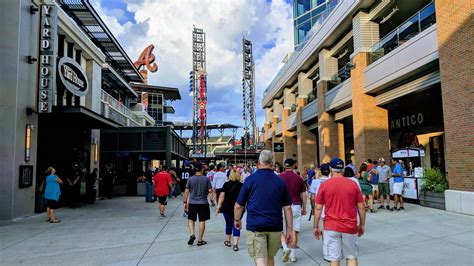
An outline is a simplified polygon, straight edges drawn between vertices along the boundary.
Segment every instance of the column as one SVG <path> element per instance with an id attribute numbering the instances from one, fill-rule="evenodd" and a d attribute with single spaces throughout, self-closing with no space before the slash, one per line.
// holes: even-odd
<path id="1" fill-rule="evenodd" d="M 445 137 L 445 161 L 448 180 L 451 194 L 446 194 L 446 206 L 448 210 L 472 214 L 474 210 L 472 207 L 474 187 L 474 180 L 471 172 L 474 167 L 474 152 L 473 148 L 474 140 L 474 110 L 472 102 L 474 98 L 473 92 L 472 69 L 472 1 L 435 1 L 439 54 L 439 65 L 440 71 Z M 455 205 L 450 204 L 453 193 L 461 193 L 462 190 L 463 195 L 457 194 L 457 201 L 453 195 Z"/>
<path id="2" fill-rule="evenodd" d="M 296 99 L 294 93 L 292 93 L 291 88 L 285 88 L 283 95 L 283 105 L 284 107 L 282 111 L 282 138 L 284 146 L 284 152 L 283 156 L 285 161 L 288 158 L 293 158 L 297 153 L 296 140 L 293 136 L 293 132 L 289 131 L 288 129 L 290 125 L 287 124 L 288 118 L 291 114 L 291 108 L 295 103 Z"/>
<path id="3" fill-rule="evenodd" d="M 333 157 L 338 157 L 344 160 L 344 134 L 343 125 L 335 121 L 334 113 L 325 112 L 325 94 L 328 88 L 328 80 L 320 80 L 318 83 L 317 93 L 318 109 L 318 122 L 319 144 L 319 163 L 326 163 L 330 161 Z"/>
<path id="4" fill-rule="evenodd" d="M 360 12 L 353 18 L 354 48 L 355 51 L 352 60 L 355 67 L 351 71 L 353 122 L 354 147 L 355 153 L 355 165 L 359 165 L 368 159 L 373 159 L 382 157 L 386 159 L 390 158 L 389 145 L 388 118 L 388 114 L 386 109 L 376 106 L 374 97 L 365 94 L 365 80 L 364 71 L 367 66 L 367 52 L 374 43 L 378 41 L 379 35 L 378 25 L 368 20 L 368 13 Z"/>
<path id="5" fill-rule="evenodd" d="M 282 141 L 281 137 L 277 137 L 276 134 L 276 127 L 279 122 L 279 115 L 282 114 L 282 107 L 281 100 L 279 99 L 274 99 L 273 102 L 273 112 L 272 133 L 272 149 L 274 156 L 274 162 L 279 162 L 277 163 L 283 164 L 283 157 L 284 153 L 282 152 L 277 152 L 273 151 L 274 143 L 278 143 L 282 142 Z"/>
<path id="6" fill-rule="evenodd" d="M 329 81 L 333 75 L 337 73 L 338 69 L 338 65 L 337 59 L 331 56 L 331 52 L 324 48 L 319 54 L 319 61 L 320 67 L 319 71 L 321 79 L 318 81 L 317 88 L 318 114 L 319 153 L 319 163 L 324 163 L 329 162 L 331 158 L 338 157 L 344 160 L 344 144 L 343 125 L 336 122 L 335 119 L 334 114 L 326 112 L 325 103 L 325 95 L 328 90 Z"/>
<path id="7" fill-rule="evenodd" d="M 308 167 L 312 164 L 316 164 L 317 158 L 316 159 L 317 154 L 316 152 L 317 146 L 316 137 L 313 133 L 308 130 L 307 126 L 303 124 L 302 119 L 302 109 L 307 103 L 308 94 L 312 91 L 312 82 L 305 73 L 299 73 L 298 78 L 298 88 L 297 109 L 296 113 L 297 127 L 297 155 L 298 167 L 301 169 L 306 166 Z"/>

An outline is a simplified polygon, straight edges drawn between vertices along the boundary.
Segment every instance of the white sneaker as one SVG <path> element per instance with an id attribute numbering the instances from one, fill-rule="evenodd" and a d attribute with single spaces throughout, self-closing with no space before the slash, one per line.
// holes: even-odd
<path id="1" fill-rule="evenodd" d="M 288 262 L 291 251 L 290 249 L 286 249 L 285 251 L 284 249 L 284 253 L 282 258 L 282 262 L 284 263 Z"/>
<path id="2" fill-rule="evenodd" d="M 290 261 L 292 262 L 296 262 L 297 260 L 298 259 L 294 256 L 290 256 Z"/>

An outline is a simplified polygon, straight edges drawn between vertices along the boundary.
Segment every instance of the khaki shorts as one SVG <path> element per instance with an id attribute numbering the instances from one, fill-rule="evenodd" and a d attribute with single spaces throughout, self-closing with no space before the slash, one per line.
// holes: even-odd
<path id="1" fill-rule="evenodd" d="M 357 258 L 358 254 L 358 238 L 357 234 L 350 234 L 344 233 L 328 230 L 324 230 L 323 237 L 323 252 L 324 258 L 328 261 L 339 261 L 343 258 L 348 259 L 353 259 Z"/>
<path id="2" fill-rule="evenodd" d="M 281 240 L 282 232 L 256 232 L 248 231 L 246 243 L 248 247 L 248 252 L 251 258 L 255 259 L 257 258 L 261 258 L 274 257 L 279 249 L 281 245 Z"/>
<path id="3" fill-rule="evenodd" d="M 379 188 L 378 184 L 372 184 L 372 190 L 375 191 L 379 191 Z"/>

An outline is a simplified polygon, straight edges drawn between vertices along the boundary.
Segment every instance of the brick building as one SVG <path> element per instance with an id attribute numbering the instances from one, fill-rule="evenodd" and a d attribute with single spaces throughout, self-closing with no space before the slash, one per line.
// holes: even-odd
<path id="1" fill-rule="evenodd" d="M 281 163 L 286 158 L 296 154 L 300 167 L 327 162 L 331 157 L 338 156 L 346 160 L 352 160 L 357 166 L 368 159 L 390 158 L 393 152 L 400 149 L 415 148 L 425 152 L 414 164 L 426 168 L 439 168 L 447 173 L 450 190 L 446 191 L 446 208 L 453 211 L 474 214 L 474 180 L 470 172 L 473 168 L 474 114 L 472 106 L 474 92 L 471 77 L 473 73 L 472 32 L 472 6 L 469 1 L 436 1 L 424 0 L 374 1 L 364 0 L 354 1 L 328 0 L 324 1 L 294 0 L 295 50 L 286 57 L 283 66 L 264 92 L 262 104 L 265 110 L 264 139 L 266 148 L 283 145 L 283 150 L 275 151 L 275 160 Z"/>

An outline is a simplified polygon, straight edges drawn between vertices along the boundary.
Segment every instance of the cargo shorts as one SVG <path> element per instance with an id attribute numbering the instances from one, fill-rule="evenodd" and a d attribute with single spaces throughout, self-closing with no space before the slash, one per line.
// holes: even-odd
<path id="1" fill-rule="evenodd" d="M 357 234 L 350 234 L 338 232 L 330 230 L 324 230 L 323 237 L 323 253 L 325 260 L 330 261 L 339 261 L 343 258 L 348 259 L 353 259 L 357 258 L 358 254 L 358 238 Z"/>
<path id="2" fill-rule="evenodd" d="M 247 239 L 246 243 L 248 247 L 248 252 L 251 258 L 255 259 L 260 258 L 274 257 L 278 251 L 281 245 L 280 239 L 281 241 L 282 232 L 256 232 L 248 231 L 247 235 Z"/>

